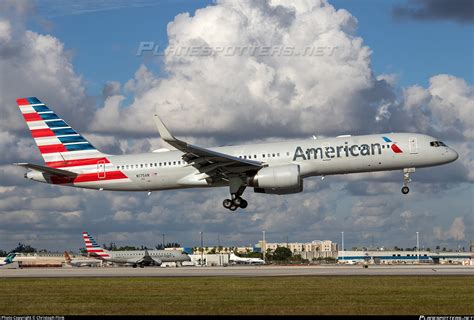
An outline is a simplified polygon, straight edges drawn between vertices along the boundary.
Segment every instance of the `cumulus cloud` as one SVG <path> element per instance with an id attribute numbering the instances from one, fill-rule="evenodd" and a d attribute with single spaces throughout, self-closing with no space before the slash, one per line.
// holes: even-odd
<path id="1" fill-rule="evenodd" d="M 474 137 L 474 86 L 467 84 L 465 80 L 454 76 L 443 74 L 430 77 L 428 89 L 416 85 L 406 88 L 403 95 L 403 107 L 400 111 L 404 114 L 403 120 L 407 121 L 407 129 L 414 131 L 416 130 L 443 137 L 450 139 L 463 140 L 472 140 Z"/>
<path id="2" fill-rule="evenodd" d="M 162 114 L 168 125 L 177 132 L 195 135 L 207 135 L 211 132 L 242 139 L 247 133 L 261 137 L 280 136 L 320 133 L 336 133 L 338 127 L 344 126 L 349 131 L 364 131 L 367 127 L 367 121 L 374 120 L 381 102 L 380 97 L 389 85 L 385 80 L 375 78 L 370 68 L 370 49 L 364 45 L 362 39 L 354 35 L 357 21 L 347 10 L 336 10 L 324 1 L 315 1 L 311 6 L 300 2 L 249 2 L 221 1 L 216 5 L 197 10 L 193 17 L 186 13 L 177 16 L 168 26 L 169 45 L 164 60 L 164 67 L 168 76 L 157 81 L 143 65 L 136 73 L 135 79 L 128 82 L 124 87 L 137 93 L 132 104 L 118 111 L 123 114 L 121 127 L 107 128 L 107 118 L 97 118 L 93 125 L 94 129 L 103 128 L 112 131 L 126 130 L 130 132 L 150 133 L 155 131 L 149 116 L 156 112 Z M 195 46 L 204 46 L 212 48 L 261 47 L 265 46 L 294 48 L 295 54 L 290 56 L 257 54 L 209 55 L 173 54 L 174 48 L 189 48 Z M 308 48 L 334 48 L 321 55 L 313 56 L 295 56 Z M 104 111 L 109 108 L 114 116 L 117 109 L 105 104 Z"/>
<path id="3" fill-rule="evenodd" d="M 446 240 L 450 239 L 458 241 L 466 239 L 465 238 L 465 232 L 466 228 L 464 222 L 464 217 L 455 217 L 450 228 L 446 230 L 439 226 L 434 228 L 433 231 L 437 240 Z"/>
<path id="4" fill-rule="evenodd" d="M 50 35 L 41 34 L 25 29 L 25 20 L 29 14 L 34 16 L 34 8 L 31 2 L 25 1 L 3 1 L 0 5 L 0 69 L 2 73 L 0 79 L 0 109 L 2 113 L 0 120 L 0 134 L 5 134 L 5 132 L 19 134 L 16 140 L 17 145 L 25 142 L 17 141 L 27 134 L 26 126 L 16 105 L 16 98 L 28 96 L 36 96 L 55 106 L 59 114 L 69 119 L 72 124 L 81 125 L 87 123 L 88 117 L 85 111 L 88 100 L 84 92 L 82 77 L 76 73 L 72 64 L 70 55 L 60 40 Z M 9 153 L 1 153 L 0 162 L 4 164 L 4 158 Z"/>

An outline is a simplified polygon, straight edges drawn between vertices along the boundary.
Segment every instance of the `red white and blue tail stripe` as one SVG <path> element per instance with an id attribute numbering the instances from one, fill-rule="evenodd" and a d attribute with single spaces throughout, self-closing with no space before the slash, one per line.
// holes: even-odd
<path id="1" fill-rule="evenodd" d="M 105 187 L 111 184 L 129 182 L 130 180 L 126 175 L 110 162 L 109 156 L 97 150 L 94 146 L 43 103 L 35 97 L 18 98 L 17 103 L 39 150 L 45 162 L 46 166 L 57 169 L 67 170 L 79 174 L 74 177 L 51 176 L 51 183 L 73 185 L 81 187 Z"/>
<path id="2" fill-rule="evenodd" d="M 65 160 L 69 161 L 67 166 L 83 165 L 92 162 L 96 164 L 98 158 L 104 158 L 105 155 L 100 152 L 88 141 L 51 110 L 43 103 L 35 97 L 21 98 L 17 99 L 17 103 L 24 118 L 38 147 L 39 150 L 43 157 L 46 164 L 51 167 L 64 167 Z"/>
<path id="3" fill-rule="evenodd" d="M 98 258 L 106 259 L 110 258 L 108 251 L 99 246 L 92 236 L 90 236 L 87 232 L 83 232 L 83 237 L 86 247 L 87 252 L 91 254 L 100 257 Z"/>

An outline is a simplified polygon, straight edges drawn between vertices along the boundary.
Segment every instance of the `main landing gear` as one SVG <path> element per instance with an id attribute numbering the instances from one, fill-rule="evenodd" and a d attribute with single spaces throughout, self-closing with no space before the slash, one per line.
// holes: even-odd
<path id="1" fill-rule="evenodd" d="M 239 178 L 231 178 L 233 179 L 229 179 L 229 184 L 231 196 L 231 199 L 224 199 L 223 204 L 224 208 L 234 211 L 238 208 L 242 208 L 243 209 L 247 207 L 248 206 L 248 202 L 240 196 L 243 194 L 243 193 L 245 189 L 245 185 L 243 185 L 243 181 Z"/>
<path id="2" fill-rule="evenodd" d="M 410 177 L 410 174 L 415 172 L 415 168 L 406 168 L 404 169 L 403 170 L 403 187 L 401 188 L 401 192 L 404 194 L 408 194 L 409 192 L 409 190 L 408 183 L 412 181 Z"/>
<path id="3" fill-rule="evenodd" d="M 247 207 L 248 206 L 248 202 L 244 199 L 239 196 L 237 196 L 234 194 L 232 194 L 232 199 L 225 199 L 223 202 L 223 206 L 227 209 L 234 211 L 239 207 L 243 209 Z"/>

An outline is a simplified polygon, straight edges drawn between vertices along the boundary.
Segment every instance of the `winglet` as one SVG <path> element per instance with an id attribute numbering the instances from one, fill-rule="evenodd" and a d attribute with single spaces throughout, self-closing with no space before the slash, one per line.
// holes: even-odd
<path id="1" fill-rule="evenodd" d="M 177 139 L 173 136 L 160 118 L 156 113 L 154 116 L 155 123 L 157 127 L 159 132 L 162 139 L 166 141 L 176 141 Z"/>

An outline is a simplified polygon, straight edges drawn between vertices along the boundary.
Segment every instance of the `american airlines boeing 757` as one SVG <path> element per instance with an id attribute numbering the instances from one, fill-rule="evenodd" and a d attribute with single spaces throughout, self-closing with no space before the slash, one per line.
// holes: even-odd
<path id="1" fill-rule="evenodd" d="M 303 179 L 308 177 L 367 172 L 398 170 L 403 172 L 402 194 L 409 193 L 410 174 L 417 168 L 436 166 L 452 162 L 458 158 L 458 153 L 438 139 L 427 135 L 414 133 L 391 133 L 354 136 L 346 135 L 330 138 L 206 148 L 193 145 L 174 137 L 158 116 L 153 116 L 162 139 L 177 150 L 159 149 L 149 153 L 126 155 L 109 155 L 101 152 L 37 98 L 17 98 L 19 107 L 46 164 L 16 163 L 30 170 L 25 175 L 26 179 L 52 184 L 101 190 L 124 191 L 144 191 L 149 193 L 156 190 L 207 187 L 229 187 L 230 199 L 223 200 L 223 207 L 233 211 L 239 208 L 246 208 L 249 203 L 241 197 L 247 186 L 258 193 L 275 194 L 287 194 L 303 192 Z"/>

